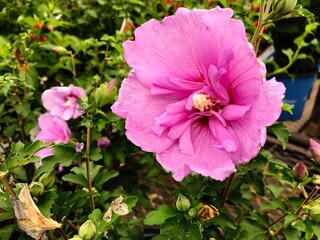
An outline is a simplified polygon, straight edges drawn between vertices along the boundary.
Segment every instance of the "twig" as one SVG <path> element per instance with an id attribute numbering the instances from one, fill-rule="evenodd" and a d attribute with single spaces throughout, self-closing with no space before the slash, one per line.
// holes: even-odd
<path id="1" fill-rule="evenodd" d="M 229 178 L 226 186 L 223 192 L 222 201 L 222 205 L 226 202 L 228 195 L 230 191 L 230 189 L 235 177 L 235 176 L 234 172 Z"/>
<path id="2" fill-rule="evenodd" d="M 11 198 L 15 198 L 16 196 L 16 195 L 7 179 L 6 178 L 6 173 L 2 172 L 0 172 L 0 179 L 1 181 L 8 191 L 11 197 Z"/>

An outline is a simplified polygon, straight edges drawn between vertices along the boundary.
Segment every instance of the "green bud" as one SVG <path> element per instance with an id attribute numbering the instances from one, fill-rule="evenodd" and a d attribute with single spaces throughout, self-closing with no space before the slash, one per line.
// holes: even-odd
<path id="1" fill-rule="evenodd" d="M 32 182 L 29 187 L 31 195 L 35 197 L 37 197 L 41 196 L 44 192 L 44 185 L 40 182 Z"/>
<path id="2" fill-rule="evenodd" d="M 320 222 L 320 205 L 313 205 L 315 206 L 311 206 L 309 209 L 309 215 L 312 220 L 316 222 Z"/>
<path id="3" fill-rule="evenodd" d="M 80 226 L 78 233 L 80 237 L 84 240 L 90 240 L 94 238 L 97 232 L 96 227 L 93 222 L 92 220 L 88 220 Z"/>
<path id="4" fill-rule="evenodd" d="M 75 235 L 71 238 L 67 240 L 82 240 L 82 237 L 81 239 L 79 235 Z"/>
<path id="5" fill-rule="evenodd" d="M 195 218 L 197 216 L 197 212 L 194 208 L 190 208 L 188 212 L 188 214 L 191 218 Z"/>
<path id="6" fill-rule="evenodd" d="M 107 104 L 112 103 L 117 93 L 116 81 L 112 80 L 112 81 L 103 84 L 98 88 L 96 90 L 93 94 L 93 97 L 96 103 L 99 107 L 105 106 Z"/>
<path id="7" fill-rule="evenodd" d="M 185 212 L 188 211 L 191 205 L 190 202 L 187 197 L 186 197 L 181 194 L 179 194 L 175 204 L 177 209 L 181 212 Z"/>
<path id="8" fill-rule="evenodd" d="M 45 173 L 40 176 L 39 181 L 40 182 L 43 184 L 46 189 L 50 189 L 55 183 L 55 172 L 53 171 L 49 173 Z"/>
<path id="9" fill-rule="evenodd" d="M 297 4 L 297 0 L 276 0 L 274 3 L 273 10 L 275 14 L 285 15 L 289 13 L 296 5 Z"/>
<path id="10" fill-rule="evenodd" d="M 59 46 L 55 46 L 51 49 L 55 52 L 63 55 L 68 55 L 69 53 L 69 52 L 66 48 Z"/>

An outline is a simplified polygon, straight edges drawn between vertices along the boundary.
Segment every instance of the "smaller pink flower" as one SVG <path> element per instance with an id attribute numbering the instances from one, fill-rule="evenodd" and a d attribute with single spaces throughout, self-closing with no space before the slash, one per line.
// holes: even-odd
<path id="1" fill-rule="evenodd" d="M 67 87 L 53 87 L 43 92 L 42 97 L 43 106 L 53 115 L 58 116 L 65 120 L 68 120 L 72 118 L 75 119 L 82 115 L 85 112 L 81 110 L 81 105 L 76 101 L 85 95 L 85 90 L 79 87 L 75 87 L 74 85 L 70 85 Z"/>
<path id="2" fill-rule="evenodd" d="M 313 139 L 310 138 L 309 144 L 310 148 L 309 149 L 312 155 L 314 160 L 318 163 L 320 163 L 320 143 L 319 143 Z"/>
<path id="3" fill-rule="evenodd" d="M 109 146 L 111 141 L 106 137 L 100 137 L 97 141 L 97 146 L 100 148 L 105 149 Z"/>
<path id="4" fill-rule="evenodd" d="M 38 119 L 38 123 L 40 130 L 40 131 L 36 137 L 36 140 L 40 140 L 44 142 L 64 143 L 68 143 L 71 137 L 71 132 L 66 122 L 62 119 L 56 116 L 47 113 L 47 114 L 40 115 Z M 37 152 L 36 155 L 42 158 L 47 157 L 52 155 L 52 151 L 51 153 L 52 148 L 51 147 L 47 147 Z"/>

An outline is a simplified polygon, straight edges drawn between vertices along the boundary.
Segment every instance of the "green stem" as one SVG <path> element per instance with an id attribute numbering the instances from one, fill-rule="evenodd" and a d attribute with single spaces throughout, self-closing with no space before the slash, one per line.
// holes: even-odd
<path id="1" fill-rule="evenodd" d="M 91 128 L 89 127 L 87 127 L 87 138 L 86 143 L 87 141 L 86 148 L 86 156 L 87 154 L 86 163 L 86 172 L 88 184 L 88 190 L 91 194 L 92 190 L 91 176 L 90 165 L 90 157 L 89 159 L 90 151 L 90 142 Z M 92 211 L 95 209 L 94 199 L 93 195 L 90 195 L 89 200 L 90 200 L 90 204 Z"/>
<path id="2" fill-rule="evenodd" d="M 72 64 L 72 72 L 74 77 L 76 77 L 76 73 L 75 60 L 75 56 L 71 51 L 70 53 Z"/>

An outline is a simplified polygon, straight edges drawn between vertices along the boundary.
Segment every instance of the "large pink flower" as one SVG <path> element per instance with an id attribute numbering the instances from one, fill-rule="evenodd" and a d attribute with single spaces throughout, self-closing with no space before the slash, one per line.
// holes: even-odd
<path id="1" fill-rule="evenodd" d="M 266 127 L 276 121 L 280 114 L 285 90 L 283 84 L 278 82 L 274 79 L 266 81 L 264 64 L 258 61 L 250 44 L 247 40 L 244 26 L 240 20 L 231 19 L 233 13 L 231 9 L 222 9 L 218 7 L 210 10 L 190 10 L 183 8 L 179 8 L 175 16 L 166 17 L 162 22 L 151 20 L 137 29 L 135 33 L 135 41 L 127 41 L 123 44 L 124 50 L 124 56 L 127 62 L 133 69 L 127 78 L 123 81 L 120 91 L 118 100 L 112 107 L 113 112 L 126 119 L 126 136 L 135 144 L 140 146 L 143 150 L 156 153 L 158 162 L 167 170 L 172 172 L 175 179 L 179 181 L 193 171 L 217 180 L 223 180 L 236 170 L 235 165 L 247 162 L 257 155 L 260 148 L 264 145 L 266 138 Z"/>
<path id="2" fill-rule="evenodd" d="M 66 122 L 62 119 L 57 116 L 53 116 L 53 115 L 47 113 L 47 114 L 40 115 L 38 119 L 38 123 L 40 130 L 40 131 L 36 137 L 36 140 L 40 140 L 44 142 L 53 142 L 58 144 L 61 143 L 68 143 L 71 137 L 71 132 Z M 37 152 L 36 155 L 41 157 L 42 158 L 52 155 L 52 151 L 51 153 L 52 148 L 51 147 L 47 147 Z"/>
<path id="3" fill-rule="evenodd" d="M 67 86 L 69 87 L 53 87 L 43 92 L 42 97 L 43 106 L 53 115 L 58 116 L 65 120 L 68 120 L 72 118 L 75 119 L 82 115 L 84 112 L 80 109 L 81 107 L 77 101 L 80 98 L 85 95 L 85 90 L 79 87 L 76 87 L 72 85 Z"/>

